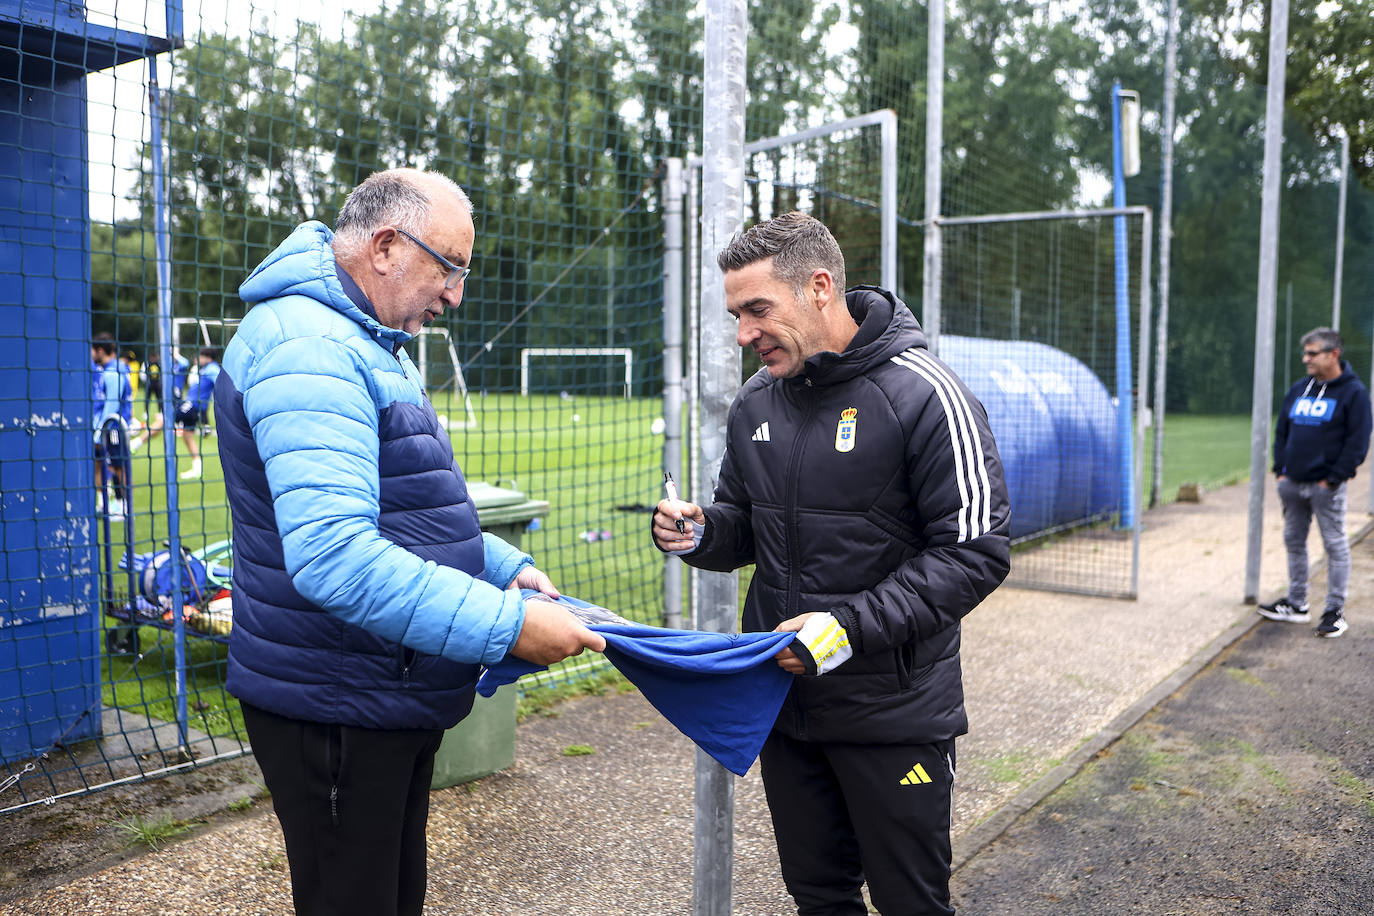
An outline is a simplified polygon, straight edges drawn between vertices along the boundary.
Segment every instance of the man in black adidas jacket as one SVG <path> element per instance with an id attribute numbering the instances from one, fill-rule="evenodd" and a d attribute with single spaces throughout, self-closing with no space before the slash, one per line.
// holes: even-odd
<path id="1" fill-rule="evenodd" d="M 798 675 L 760 758 L 784 879 L 802 914 L 863 916 L 862 882 L 883 916 L 949 912 L 950 822 L 956 736 L 967 733 L 959 656 L 961 619 L 1002 581 L 1009 569 L 1008 502 L 1000 460 L 982 406 L 951 370 L 927 351 L 924 335 L 909 309 L 886 290 L 862 286 L 844 293 L 844 258 L 830 231 L 810 216 L 793 212 L 750 228 L 719 254 L 729 311 L 739 320 L 738 343 L 755 351 L 765 367 L 742 387 L 729 412 L 727 446 L 712 507 L 665 499 L 653 514 L 654 543 L 696 567 L 724 571 L 755 563 L 741 629 L 798 631 L 799 638 L 778 656 L 780 666 Z"/>

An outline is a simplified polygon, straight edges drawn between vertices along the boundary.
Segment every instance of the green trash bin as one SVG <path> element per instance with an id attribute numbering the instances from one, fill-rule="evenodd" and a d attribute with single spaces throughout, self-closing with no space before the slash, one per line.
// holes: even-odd
<path id="1" fill-rule="evenodd" d="M 499 689 L 491 698 L 477 697 L 472 712 L 460 723 L 446 732 L 435 759 L 431 789 L 444 788 L 476 779 L 511 766 L 514 760 L 517 690 L 513 684 Z M 483 529 L 519 548 L 523 532 L 532 520 L 545 516 L 549 510 L 549 502 L 529 499 L 517 490 L 469 481 L 469 492 L 475 503 Z"/>

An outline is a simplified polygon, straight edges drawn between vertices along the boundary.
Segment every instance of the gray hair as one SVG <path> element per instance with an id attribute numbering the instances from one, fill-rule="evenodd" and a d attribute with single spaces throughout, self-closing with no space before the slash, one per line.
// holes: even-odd
<path id="1" fill-rule="evenodd" d="M 770 220 L 759 223 L 733 238 L 717 256 L 717 264 L 724 273 L 736 270 L 773 257 L 772 274 L 788 284 L 796 295 L 800 295 L 816 269 L 823 268 L 830 273 L 837 288 L 842 292 L 846 285 L 844 256 L 836 240 L 823 223 L 808 215 L 795 210 Z"/>
<path id="2" fill-rule="evenodd" d="M 1329 327 L 1318 327 L 1305 334 L 1301 339 L 1300 344 L 1304 347 L 1312 343 L 1317 343 L 1325 350 L 1343 350 L 1343 341 L 1339 332 Z"/>
<path id="3" fill-rule="evenodd" d="M 471 215 L 472 206 L 467 194 L 454 182 L 442 174 L 406 168 L 373 173 L 349 194 L 339 212 L 334 229 L 333 247 L 336 257 L 347 258 L 357 254 L 368 242 L 378 227 L 389 225 L 405 229 L 417 235 L 423 235 L 428 228 L 432 199 L 422 186 L 427 183 L 454 194 Z"/>

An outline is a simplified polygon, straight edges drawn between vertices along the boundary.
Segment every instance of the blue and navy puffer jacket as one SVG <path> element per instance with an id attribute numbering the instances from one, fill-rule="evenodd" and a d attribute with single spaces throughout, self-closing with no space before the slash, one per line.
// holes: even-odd
<path id="1" fill-rule="evenodd" d="M 329 229 L 316 221 L 299 226 L 244 282 L 239 293 L 251 307 L 226 351 L 214 394 L 220 452 L 233 519 L 235 623 L 230 640 L 227 685 L 231 693 L 253 706 L 297 719 L 370 728 L 449 728 L 470 711 L 480 664 L 495 664 L 512 648 L 524 622 L 521 593 L 504 589 L 532 558 L 479 528 L 478 517 L 448 439 L 422 390 L 414 365 L 401 347 L 410 335 L 380 324 L 347 295 L 335 266 Z"/>

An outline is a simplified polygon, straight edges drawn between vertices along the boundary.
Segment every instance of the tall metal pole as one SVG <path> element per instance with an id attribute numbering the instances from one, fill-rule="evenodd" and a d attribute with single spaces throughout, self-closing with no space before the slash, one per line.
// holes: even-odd
<path id="1" fill-rule="evenodd" d="M 1349 133 L 1343 129 L 1342 136 L 1341 171 L 1338 199 L 1338 210 L 1335 267 L 1333 286 L 1333 302 L 1331 327 L 1339 331 L 1340 327 L 1341 309 L 1343 262 L 1348 176 L 1350 158 L 1349 147 Z"/>
<path id="2" fill-rule="evenodd" d="M 1141 276 L 1139 296 L 1139 338 L 1141 342 L 1137 387 L 1136 440 L 1136 453 L 1143 456 L 1145 430 L 1144 423 L 1149 375 L 1149 350 L 1145 343 L 1148 337 L 1151 320 L 1151 285 L 1150 280 L 1152 228 L 1151 215 L 1148 210 L 1143 215 L 1141 254 Z M 1139 596 L 1140 553 L 1140 541 L 1143 530 L 1143 512 L 1136 512 L 1134 520 L 1132 539 L 1132 573 L 1131 596 Z M 1132 483 L 1136 495 L 1135 499 L 1137 506 L 1143 494 L 1143 461 L 1135 461 L 1135 477 Z"/>
<path id="3" fill-rule="evenodd" d="M 161 405 L 164 418 L 173 416 L 172 392 L 175 369 L 172 356 L 173 334 L 169 228 L 168 224 L 163 151 L 163 120 L 165 116 L 162 94 L 159 88 L 156 56 L 148 58 L 151 136 L 152 180 L 154 195 L 154 234 L 158 283 L 158 324 L 162 390 Z M 184 616 L 181 612 L 184 564 L 179 533 L 179 492 L 175 434 L 163 435 L 169 537 L 168 542 L 171 583 L 175 681 L 175 711 L 182 755 L 189 753 L 185 633 Z"/>
<path id="4" fill-rule="evenodd" d="M 881 194 L 881 283 L 884 288 L 894 293 L 898 291 L 897 258 L 897 153 L 897 122 L 895 112 L 884 110 L 880 124 L 880 135 L 882 155 Z"/>
<path id="5" fill-rule="evenodd" d="M 681 159 L 669 158 L 666 163 L 666 175 L 663 191 L 664 235 L 664 376 L 663 414 L 665 429 L 663 457 L 664 471 L 671 473 L 679 480 L 686 480 L 682 464 L 682 412 L 683 390 L 682 353 L 683 321 L 683 164 Z M 677 557 L 667 556 L 664 560 L 664 623 L 668 628 L 682 627 L 683 587 L 683 564 Z"/>
<path id="6" fill-rule="evenodd" d="M 1244 603 L 1255 603 L 1258 598 L 1261 558 L 1264 491 L 1268 483 L 1266 454 L 1269 439 L 1272 398 L 1281 168 L 1281 155 L 1289 9 L 1288 0 L 1271 0 L 1268 88 L 1266 106 L 1261 228 L 1252 401 L 1252 428 L 1246 565 L 1244 588 Z"/>
<path id="7" fill-rule="evenodd" d="M 705 503 L 713 488 L 726 447 L 725 427 L 728 410 L 741 382 L 741 358 L 732 321 L 726 311 L 723 278 L 714 257 L 742 227 L 745 183 L 744 157 L 747 14 L 745 0 L 708 0 L 706 5 L 703 97 L 705 102 L 703 137 L 700 333 L 701 387 L 701 429 L 696 466 L 695 502 Z M 730 916 L 732 889 L 734 777 L 700 749 L 696 750 L 693 909 L 694 916 Z M 737 574 L 702 573 L 699 628 L 716 632 L 736 632 L 738 616 L 738 583 Z"/>
<path id="8" fill-rule="evenodd" d="M 1165 77 L 1162 118 L 1162 163 L 1159 238 L 1159 270 L 1157 282 L 1159 306 L 1156 332 L 1155 385 L 1153 409 L 1153 459 L 1150 506 L 1158 506 L 1162 498 L 1166 379 L 1172 227 L 1172 199 L 1177 53 L 1177 0 L 1170 0 L 1166 33 Z"/>
<path id="9" fill-rule="evenodd" d="M 685 440 L 685 454 L 692 457 L 699 454 L 701 419 L 700 385 L 702 366 L 700 355 L 700 311 L 696 306 L 700 299 L 700 230 L 701 165 L 699 161 L 687 170 L 686 185 L 684 251 L 684 265 L 687 272 L 686 283 L 686 302 L 687 336 L 685 381 L 687 401 L 686 408 L 687 416 Z M 689 610 L 686 622 L 689 628 L 698 629 L 701 571 L 691 568 L 688 572 L 688 586 Z M 690 470 L 694 488 L 699 477 L 699 470 L 693 465 Z"/>
<path id="10" fill-rule="evenodd" d="M 925 152 L 925 215 L 924 270 L 922 322 L 931 352 L 938 353 L 938 340 L 941 328 L 942 246 L 940 219 L 940 206 L 942 190 L 942 148 L 945 0 L 928 0 L 928 43 L 926 85 L 927 93 Z"/>

